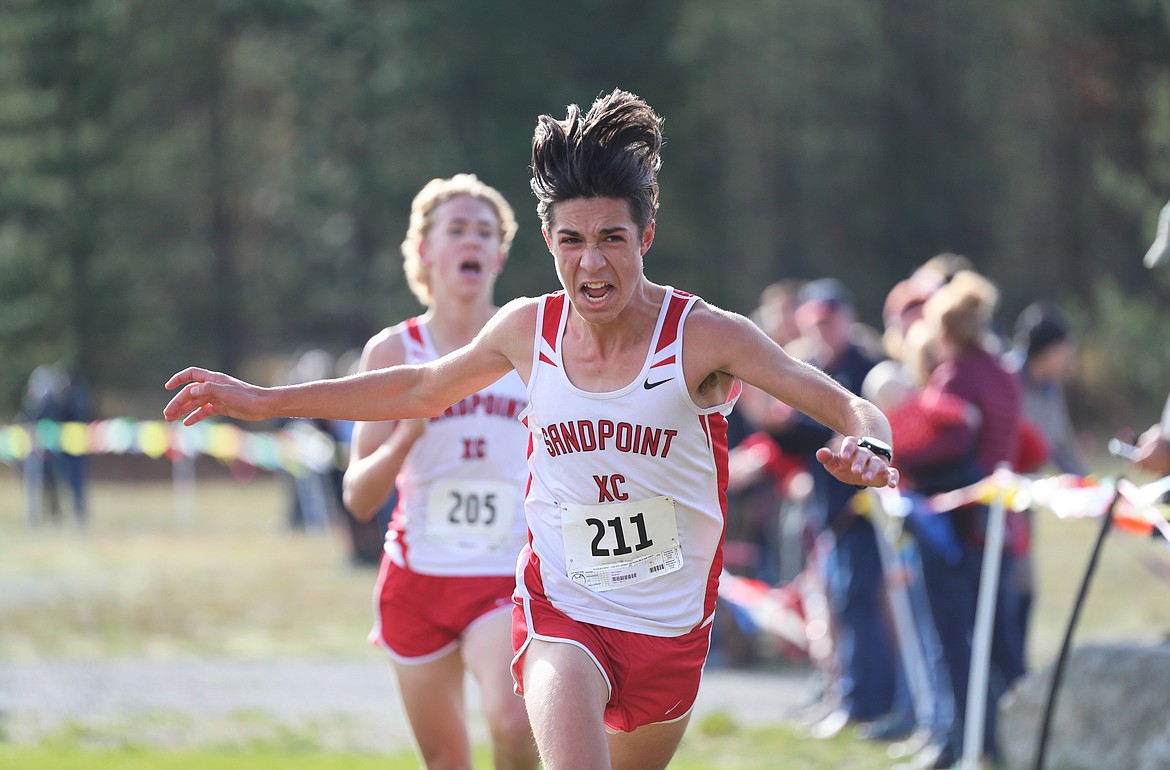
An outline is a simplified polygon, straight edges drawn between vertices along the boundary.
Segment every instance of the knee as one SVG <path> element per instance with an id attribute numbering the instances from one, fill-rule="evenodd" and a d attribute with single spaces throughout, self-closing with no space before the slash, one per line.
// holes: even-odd
<path id="1" fill-rule="evenodd" d="M 522 700 L 518 708 L 514 706 L 495 709 L 493 713 L 488 716 L 489 728 L 493 736 L 504 741 L 515 741 L 532 744 L 532 732 L 527 714 L 523 707 Z"/>
<path id="2" fill-rule="evenodd" d="M 454 747 L 438 747 L 431 749 L 420 748 L 423 767 L 427 770 L 472 770 L 471 758 L 465 752 Z"/>
<path id="3" fill-rule="evenodd" d="M 523 755 L 527 753 L 535 753 L 535 744 L 528 716 L 521 698 L 515 697 L 490 705 L 486 710 L 485 716 L 493 744 L 511 755 Z"/>

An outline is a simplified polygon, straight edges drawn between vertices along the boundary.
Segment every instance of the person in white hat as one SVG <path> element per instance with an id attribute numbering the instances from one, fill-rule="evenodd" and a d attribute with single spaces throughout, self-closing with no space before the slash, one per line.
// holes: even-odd
<path id="1" fill-rule="evenodd" d="M 1132 459 L 1136 466 L 1161 476 L 1170 475 L 1170 398 L 1168 398 L 1159 423 L 1153 425 L 1142 434 L 1137 442 L 1136 451 Z M 1153 268 L 1160 264 L 1170 263 L 1170 201 L 1161 210 L 1155 240 L 1146 253 L 1144 263 L 1147 268 Z"/>
<path id="2" fill-rule="evenodd" d="M 1164 262 L 1170 262 L 1170 202 L 1166 203 L 1160 213 L 1155 240 L 1145 255 L 1144 262 L 1147 268 L 1152 268 Z"/>

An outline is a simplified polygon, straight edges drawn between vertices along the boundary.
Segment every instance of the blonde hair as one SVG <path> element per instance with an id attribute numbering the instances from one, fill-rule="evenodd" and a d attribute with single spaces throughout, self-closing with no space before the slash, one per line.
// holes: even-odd
<path id="1" fill-rule="evenodd" d="M 409 224 L 406 236 L 401 245 L 401 250 L 404 257 L 404 270 L 410 289 L 422 304 L 429 306 L 433 300 L 429 271 L 422 261 L 420 247 L 433 223 L 433 214 L 436 208 L 448 201 L 461 196 L 482 200 L 493 208 L 499 221 L 502 254 L 506 257 L 517 230 L 517 224 L 513 210 L 501 193 L 480 181 L 475 174 L 461 173 L 448 178 L 436 178 L 427 183 L 413 199 Z"/>
<path id="2" fill-rule="evenodd" d="M 900 360 L 916 386 L 921 388 L 927 384 L 934 369 L 938 364 L 938 355 L 934 347 L 938 332 L 934 326 L 925 320 L 913 322 L 902 338 L 898 360 Z"/>
<path id="3" fill-rule="evenodd" d="M 938 289 L 927 301 L 924 307 L 924 318 L 947 342 L 958 356 L 982 346 L 999 298 L 999 292 L 988 279 L 971 270 L 961 270 L 946 284 Z"/>
<path id="4" fill-rule="evenodd" d="M 952 252 L 943 252 L 932 257 L 916 268 L 909 279 L 910 285 L 920 291 L 930 293 L 948 283 L 958 273 L 964 271 L 974 271 L 974 267 L 970 259 L 963 255 Z"/>

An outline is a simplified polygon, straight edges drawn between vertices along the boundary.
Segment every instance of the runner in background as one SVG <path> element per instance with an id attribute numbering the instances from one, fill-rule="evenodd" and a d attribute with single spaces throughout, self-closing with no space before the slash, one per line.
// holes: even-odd
<path id="1" fill-rule="evenodd" d="M 510 614 L 517 554 L 525 541 L 523 502 L 527 470 L 524 459 L 528 432 L 518 417 L 528 403 L 523 381 L 513 372 L 454 403 L 436 416 L 393 422 L 357 422 L 343 487 L 346 506 L 358 519 L 372 519 L 396 489 L 399 497 L 389 528 L 375 592 L 375 623 L 370 639 L 389 653 L 416 743 L 427 768 L 471 768 L 471 752 L 464 701 L 464 676 L 469 671 L 478 684 L 497 770 L 535 768 L 538 758 L 522 700 L 512 692 Z M 469 343 L 498 310 L 492 300 L 495 279 L 503 267 L 517 225 L 511 207 L 498 192 L 467 173 L 430 181 L 414 198 L 407 236 L 401 247 L 409 286 L 428 311 L 374 335 L 364 348 L 359 371 L 430 362 Z"/>

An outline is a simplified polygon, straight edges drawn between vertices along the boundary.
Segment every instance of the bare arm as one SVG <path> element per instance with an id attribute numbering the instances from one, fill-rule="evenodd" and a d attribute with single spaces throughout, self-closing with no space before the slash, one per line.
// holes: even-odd
<path id="1" fill-rule="evenodd" d="M 844 436 L 838 450 L 823 448 L 817 451 L 817 459 L 838 479 L 847 483 L 877 486 L 897 486 L 898 474 L 885 459 L 857 446 L 860 437 L 871 437 L 893 444 L 888 421 L 877 407 L 849 391 L 817 368 L 793 358 L 745 317 L 699 304 L 687 319 L 684 363 L 688 384 L 697 403 L 713 403 L 704 388 L 724 393 L 735 377 L 757 387 Z"/>
<path id="2" fill-rule="evenodd" d="M 1160 475 L 1170 475 L 1170 441 L 1163 432 L 1162 426 L 1156 424 L 1144 432 L 1139 439 L 1137 445 L 1137 454 L 1133 462 L 1144 470 Z"/>
<path id="3" fill-rule="evenodd" d="M 350 445 L 350 457 L 343 481 L 343 500 L 346 507 L 360 521 L 370 521 L 390 496 L 395 486 L 397 476 L 414 443 L 425 431 L 425 419 L 401 421 L 366 421 L 356 423 Z M 405 352 L 400 331 L 396 328 L 384 330 L 370 339 L 364 348 L 359 371 L 369 371 L 402 364 L 405 360 Z"/>
<path id="4" fill-rule="evenodd" d="M 536 300 L 514 300 L 498 312 L 470 344 L 435 361 L 422 365 L 398 365 L 340 378 L 279 387 L 259 387 L 221 373 L 191 367 L 175 375 L 165 384 L 168 390 L 180 389 L 163 410 L 166 420 L 181 419 L 186 426 L 215 415 L 247 420 L 261 420 L 273 417 L 308 417 L 360 421 L 378 421 L 435 416 L 453 403 L 484 388 L 515 368 L 526 378 L 531 365 L 531 347 L 535 329 Z"/>

